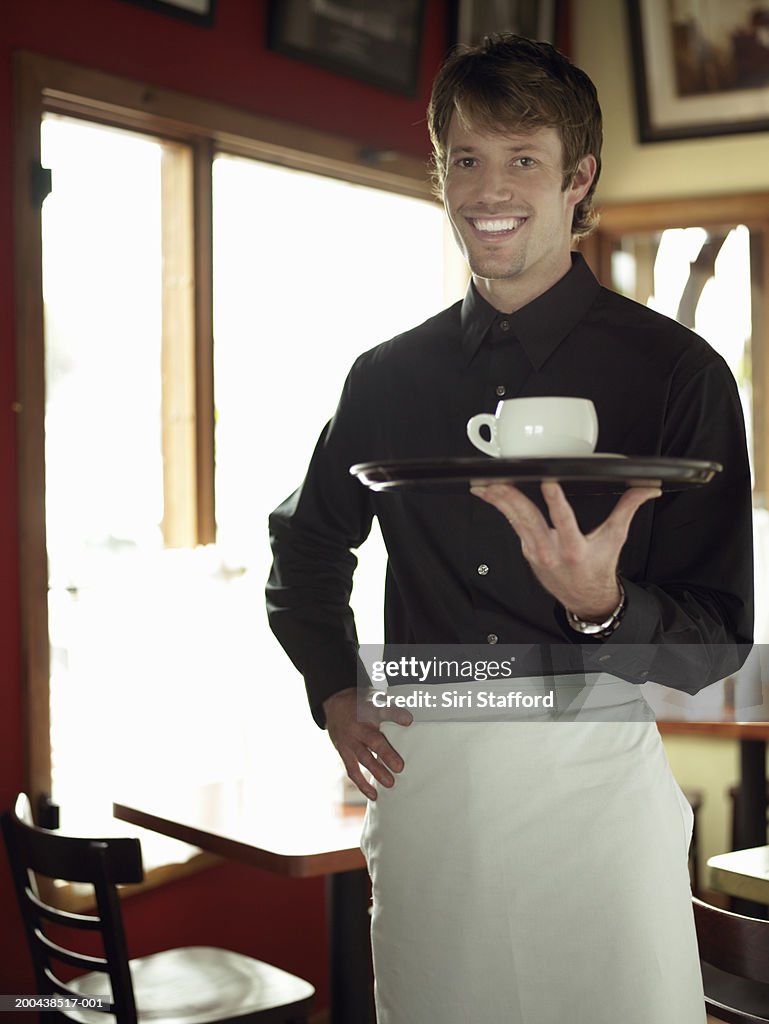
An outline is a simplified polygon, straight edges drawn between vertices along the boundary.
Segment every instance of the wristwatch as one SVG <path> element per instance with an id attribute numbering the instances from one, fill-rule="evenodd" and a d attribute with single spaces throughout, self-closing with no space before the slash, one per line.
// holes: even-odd
<path id="1" fill-rule="evenodd" d="M 604 638 L 612 635 L 621 623 L 626 607 L 626 597 L 625 590 L 619 578 L 617 581 L 620 592 L 619 603 L 606 619 L 601 622 L 588 621 L 577 616 L 569 610 L 565 608 L 567 621 L 570 627 L 577 632 L 597 638 Z"/>

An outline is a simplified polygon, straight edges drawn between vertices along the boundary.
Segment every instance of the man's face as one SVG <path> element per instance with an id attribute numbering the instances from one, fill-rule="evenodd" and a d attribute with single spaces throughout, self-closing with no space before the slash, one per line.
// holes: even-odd
<path id="1" fill-rule="evenodd" d="M 524 133 L 504 130 L 492 133 L 464 126 L 455 113 L 450 123 L 447 138 L 447 170 L 444 186 L 444 203 L 458 244 L 469 263 L 477 283 L 487 294 L 514 293 L 529 301 L 553 285 L 570 267 L 571 227 L 574 206 L 586 195 L 596 165 L 591 156 L 584 159 L 572 184 L 563 191 L 562 143 L 555 129 L 547 127 Z"/>

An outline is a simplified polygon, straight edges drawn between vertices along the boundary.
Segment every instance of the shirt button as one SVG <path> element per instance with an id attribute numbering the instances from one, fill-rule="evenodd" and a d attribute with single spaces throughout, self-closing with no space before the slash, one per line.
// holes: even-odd
<path id="1" fill-rule="evenodd" d="M 504 319 L 499 322 L 499 326 L 501 330 L 507 332 L 510 328 L 510 323 L 508 319 Z"/>
<path id="2" fill-rule="evenodd" d="M 488 575 L 489 571 L 489 567 L 486 563 L 482 563 L 477 566 L 477 573 L 482 576 Z"/>
<path id="3" fill-rule="evenodd" d="M 506 387 L 503 385 L 498 385 L 495 389 L 496 395 L 500 397 L 504 396 L 506 392 Z"/>
<path id="4" fill-rule="evenodd" d="M 498 643 L 499 638 L 497 634 L 491 633 L 487 635 L 487 642 L 492 645 Z"/>

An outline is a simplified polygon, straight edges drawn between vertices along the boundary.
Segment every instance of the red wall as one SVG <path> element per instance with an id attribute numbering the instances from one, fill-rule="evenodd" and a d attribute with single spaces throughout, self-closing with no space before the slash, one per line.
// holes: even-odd
<path id="1" fill-rule="evenodd" d="M 424 115 L 431 78 L 446 45 L 445 0 L 428 0 L 418 98 L 410 99 L 300 63 L 265 50 L 266 0 L 218 0 L 216 26 L 206 30 L 119 0 L 0 0 L 0 496 L 0 777 L 0 807 L 7 807 L 23 784 L 18 596 L 15 429 L 13 407 L 15 392 L 13 305 L 14 301 L 11 172 L 12 148 L 12 51 L 22 48 L 349 137 L 362 143 L 426 158 L 428 151 Z M 125 901 L 126 924 L 134 956 L 187 942 L 220 943 L 268 959 L 308 977 L 319 990 L 319 1006 L 327 1001 L 322 881 L 290 882 L 236 864 L 226 864 Z M 32 992 L 32 984 L 4 857 L 0 855 L 0 994 Z"/>

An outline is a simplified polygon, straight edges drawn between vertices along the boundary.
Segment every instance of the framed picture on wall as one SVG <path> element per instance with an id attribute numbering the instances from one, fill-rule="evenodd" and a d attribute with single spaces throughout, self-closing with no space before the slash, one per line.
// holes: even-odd
<path id="1" fill-rule="evenodd" d="M 404 95 L 415 95 L 417 89 L 425 0 L 270 0 L 268 12 L 268 47 L 275 51 Z"/>
<path id="2" fill-rule="evenodd" d="M 147 9 L 179 18 L 200 25 L 213 26 L 216 0 L 128 0 L 126 1 Z"/>
<path id="3" fill-rule="evenodd" d="M 556 31 L 556 0 L 452 0 L 450 7 L 450 43 L 476 45 L 487 35 L 499 32 L 511 32 L 530 38 L 554 42 Z"/>
<path id="4" fill-rule="evenodd" d="M 752 0 L 737 0 L 716 4 L 673 4 L 666 0 L 627 0 L 640 140 L 650 142 L 769 130 L 769 7 Z"/>

